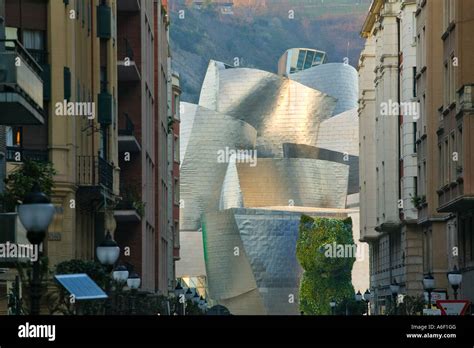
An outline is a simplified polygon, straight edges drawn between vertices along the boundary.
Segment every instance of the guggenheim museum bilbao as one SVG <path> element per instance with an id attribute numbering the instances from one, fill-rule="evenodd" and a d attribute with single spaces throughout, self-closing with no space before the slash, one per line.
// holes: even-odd
<path id="1" fill-rule="evenodd" d="M 340 63 L 325 63 L 325 59 L 308 58 L 315 50 L 305 49 L 292 49 L 292 55 L 297 50 L 298 58 L 292 59 L 298 68 L 284 69 L 277 74 L 255 69 L 234 67 L 215 61 L 210 61 L 202 87 L 198 105 L 182 102 L 181 107 L 181 142 L 180 223 L 181 259 L 177 264 L 177 276 L 190 287 L 194 287 L 213 303 L 226 306 L 232 314 L 283 315 L 299 314 L 298 297 L 302 269 L 296 259 L 296 245 L 301 214 L 313 217 L 353 218 L 353 239 L 364 252 L 354 263 L 352 274 L 355 291 L 369 288 L 368 253 L 367 246 L 359 242 L 359 184 L 358 180 L 359 152 L 357 105 L 358 97 L 358 73 L 351 65 Z"/>

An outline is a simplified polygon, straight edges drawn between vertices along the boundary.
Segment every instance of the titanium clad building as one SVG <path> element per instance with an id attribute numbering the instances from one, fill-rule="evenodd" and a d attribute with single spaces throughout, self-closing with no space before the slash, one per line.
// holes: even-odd
<path id="1" fill-rule="evenodd" d="M 343 100 L 347 93 L 341 92 L 338 99 L 311 86 L 310 81 L 317 81 L 318 74 L 308 75 L 311 79 L 306 85 L 288 78 L 256 69 L 234 68 L 220 62 L 211 61 L 202 87 L 199 105 L 181 103 L 181 221 L 180 226 L 181 258 L 177 265 L 177 276 L 189 283 L 192 278 L 207 282 L 205 292 L 212 302 L 224 305 L 234 314 L 299 314 L 298 297 L 301 269 L 296 258 L 296 244 L 301 214 L 342 218 L 353 217 L 355 231 L 359 231 L 358 196 L 350 194 L 358 192 L 358 126 L 356 108 L 350 103 Z M 354 268 L 355 285 L 363 289 L 368 288 L 368 281 L 361 274 L 368 274 L 367 263 L 361 262 Z M 357 73 L 354 85 L 349 83 L 357 97 Z M 334 111 L 338 105 L 343 112 L 338 114 Z M 333 65 L 336 70 L 346 68 Z M 354 240 L 358 240 L 358 234 L 354 233 Z"/>

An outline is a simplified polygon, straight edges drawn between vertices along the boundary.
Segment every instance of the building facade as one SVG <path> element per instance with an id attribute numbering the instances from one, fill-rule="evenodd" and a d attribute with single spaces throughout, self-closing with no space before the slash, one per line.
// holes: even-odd
<path id="1" fill-rule="evenodd" d="M 117 69 L 115 49 L 116 33 L 112 30 L 116 20 L 116 1 L 72 2 L 68 3 L 51 1 L 6 1 L 6 38 L 13 41 L 7 42 L 7 50 L 22 46 L 40 67 L 42 84 L 39 88 L 41 98 L 43 123 L 36 125 L 26 122 L 6 127 L 7 152 L 7 172 L 11 172 L 26 159 L 52 162 L 56 171 L 52 200 L 58 209 L 51 225 L 45 247 L 52 266 L 62 261 L 72 259 L 90 259 L 94 257 L 96 245 L 103 239 L 106 229 L 112 232 L 116 229 L 112 208 L 119 194 L 118 179 L 119 175 L 116 118 L 117 84 Z M 71 113 L 63 112 L 62 105 L 91 105 L 91 114 L 77 113 L 77 108 Z M 33 87 L 38 93 L 38 86 Z"/>
<path id="2" fill-rule="evenodd" d="M 360 182 L 361 188 L 361 239 L 370 242 L 371 266 L 371 286 L 374 292 L 374 308 L 376 313 L 383 313 L 390 304 L 391 300 L 390 284 L 398 283 L 403 294 L 414 296 L 422 294 L 422 240 L 417 223 L 418 214 L 416 126 L 419 115 L 419 108 L 416 99 L 416 36 L 415 19 L 416 5 L 415 1 L 373 1 L 362 30 L 362 37 L 366 38 L 366 44 L 359 63 L 359 78 L 360 90 L 359 109 L 361 160 Z"/>
<path id="3" fill-rule="evenodd" d="M 56 207 L 56 213 L 43 246 L 51 267 L 71 259 L 94 260 L 97 245 L 102 242 L 107 231 L 111 232 L 121 247 L 120 261 L 139 273 L 142 280 L 142 291 L 166 293 L 173 288 L 175 234 L 171 231 L 168 190 L 170 162 L 168 144 L 170 129 L 172 79 L 170 74 L 169 23 L 166 1 L 117 1 L 113 0 L 67 1 L 30 0 L 22 1 L 5 0 L 0 2 L 0 16 L 6 19 L 0 37 L 4 34 L 7 40 L 0 48 L 0 61 L 17 74 L 28 74 L 28 79 L 0 81 L 0 126 L 0 171 L 3 158 L 7 162 L 6 175 L 28 160 L 52 163 L 56 172 L 51 200 Z M 26 242 L 25 232 L 15 213 L 0 215 L 2 225 L 7 226 L 7 235 L 1 230 L 2 241 Z M 15 273 L 12 266 L 12 272 L 1 276 L 9 288 Z M 11 57 L 21 57 L 22 64 L 16 68 L 10 64 Z M 178 179 L 179 171 L 171 174 Z M 7 74 L 8 80 L 17 75 Z"/>
<path id="4" fill-rule="evenodd" d="M 447 259 L 447 270 L 451 271 L 456 267 L 463 272 L 463 281 L 460 292 L 460 298 L 474 301 L 474 210 L 473 199 L 474 195 L 473 178 L 474 162 L 469 154 L 474 147 L 474 141 L 471 135 L 474 129 L 474 125 L 471 119 L 474 113 L 473 105 L 474 97 L 474 43 L 471 34 L 474 30 L 474 10 L 471 2 L 464 0 L 445 0 L 438 3 L 438 11 L 443 13 L 434 24 L 438 24 L 435 30 L 437 42 L 435 44 L 440 50 L 437 72 L 440 83 L 440 98 L 433 101 L 432 107 L 437 110 L 438 118 L 434 117 L 434 130 L 432 147 L 438 152 L 439 167 L 432 169 L 437 172 L 437 180 L 433 188 L 435 192 L 438 212 L 448 214 L 446 224 L 446 246 L 443 251 Z M 427 4 L 420 3 L 421 13 Z M 425 11 L 429 12 L 429 6 Z"/>

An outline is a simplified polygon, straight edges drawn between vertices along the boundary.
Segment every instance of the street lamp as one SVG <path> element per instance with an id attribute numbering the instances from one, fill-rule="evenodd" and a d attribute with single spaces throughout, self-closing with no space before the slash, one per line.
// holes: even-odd
<path id="1" fill-rule="evenodd" d="M 27 238 L 29 242 L 38 248 L 45 238 L 48 227 L 54 217 L 55 209 L 48 196 L 41 192 L 38 183 L 35 183 L 31 192 L 27 194 L 22 204 L 18 208 L 18 214 L 21 222 L 27 231 Z M 31 302 L 30 315 L 40 315 L 41 286 L 40 281 L 40 258 L 38 257 L 33 263 L 33 270 L 31 286 Z"/>
<path id="2" fill-rule="evenodd" d="M 197 291 L 198 290 L 195 290 L 194 295 L 192 299 L 192 302 L 196 304 L 198 304 L 200 300 L 200 297 Z"/>
<path id="3" fill-rule="evenodd" d="M 185 299 L 184 297 L 185 291 L 180 282 L 178 281 L 175 289 L 174 292 L 178 302 L 177 301 L 178 305 L 181 303 L 182 303 L 182 310 L 184 316 L 185 314 Z"/>
<path id="4" fill-rule="evenodd" d="M 458 289 L 461 283 L 463 278 L 462 273 L 458 270 L 456 266 L 455 265 L 453 271 L 448 272 L 447 274 L 448 280 L 453 289 L 454 293 L 454 297 L 456 301 L 457 300 L 458 294 Z"/>
<path id="5" fill-rule="evenodd" d="M 127 268 L 125 266 L 121 265 L 120 264 L 113 272 L 113 279 L 118 283 L 122 284 L 126 283 L 129 277 L 129 272 Z"/>
<path id="6" fill-rule="evenodd" d="M 431 294 L 435 287 L 435 281 L 430 272 L 428 275 L 424 277 L 423 282 L 424 291 L 425 289 L 428 293 L 428 309 L 432 308 L 431 307 Z"/>
<path id="7" fill-rule="evenodd" d="M 332 315 L 336 315 L 335 314 L 336 301 L 333 299 L 332 299 L 329 304 L 330 304 L 331 310 Z"/>
<path id="8" fill-rule="evenodd" d="M 362 300 L 362 295 L 360 291 L 360 289 L 355 295 L 355 299 L 358 303 L 359 302 Z"/>
<path id="9" fill-rule="evenodd" d="M 204 312 L 206 310 L 207 306 L 207 302 L 201 295 L 199 301 L 198 305 L 201 310 L 202 311 Z"/>
<path id="10" fill-rule="evenodd" d="M 137 291 L 141 284 L 141 279 L 137 273 L 136 272 L 132 272 L 129 276 L 127 280 L 127 286 L 133 291 Z"/>
<path id="11" fill-rule="evenodd" d="M 99 261 L 102 265 L 106 266 L 109 272 L 111 272 L 115 263 L 119 259 L 120 249 L 117 243 L 113 240 L 111 235 L 108 230 L 104 241 L 102 241 L 96 249 L 96 254 Z"/>
<path id="12" fill-rule="evenodd" d="M 121 266 L 116 267 L 112 274 L 113 278 L 116 283 L 114 295 L 116 308 L 120 309 L 119 298 L 119 294 L 123 289 L 123 287 L 127 282 L 129 276 L 129 272 L 127 268 L 123 265 L 119 265 Z"/>
<path id="13" fill-rule="evenodd" d="M 120 253 L 120 249 L 118 245 L 112 238 L 112 237 L 108 230 L 104 240 L 100 243 L 96 249 L 96 254 L 97 258 L 102 265 L 105 266 L 107 273 L 111 273 L 113 269 L 114 265 L 117 261 L 119 257 Z M 105 312 L 106 314 L 110 313 L 111 307 L 111 299 L 109 298 L 106 302 Z M 106 292 L 110 297 L 111 287 L 111 282 L 109 277 L 106 284 Z"/>
<path id="14" fill-rule="evenodd" d="M 396 279 L 394 279 L 392 284 L 390 284 L 390 290 L 392 294 L 393 301 L 395 305 L 395 314 L 398 314 L 398 303 L 397 299 L 400 288 L 399 284 L 397 283 Z"/>
<path id="15" fill-rule="evenodd" d="M 132 271 L 127 280 L 127 285 L 131 290 L 131 315 L 135 315 L 135 295 L 137 291 L 141 284 L 141 280 L 138 274 L 137 273 Z"/>
<path id="16" fill-rule="evenodd" d="M 370 301 L 372 297 L 372 295 L 368 288 L 364 293 L 363 298 L 367 305 L 367 315 L 369 315 L 370 307 Z"/>
<path id="17" fill-rule="evenodd" d="M 193 293 L 190 288 L 188 288 L 185 294 L 185 297 L 186 301 L 189 300 L 191 300 L 193 296 Z"/>

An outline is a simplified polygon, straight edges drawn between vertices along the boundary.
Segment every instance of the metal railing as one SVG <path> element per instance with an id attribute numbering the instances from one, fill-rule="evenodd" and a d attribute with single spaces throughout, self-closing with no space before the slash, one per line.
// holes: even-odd
<path id="1" fill-rule="evenodd" d="M 7 147 L 6 152 L 6 162 L 22 162 L 26 160 L 41 162 L 49 162 L 49 157 L 47 150 L 41 150 L 27 149 L 19 147 Z"/>
<path id="2" fill-rule="evenodd" d="M 130 61 L 134 61 L 134 51 L 128 39 L 124 38 L 118 41 L 118 56 L 119 60 L 123 60 L 127 57 Z"/>
<path id="3" fill-rule="evenodd" d="M 134 125 L 127 113 L 124 113 L 122 118 L 119 121 L 119 126 L 118 135 L 127 136 L 133 136 L 134 134 Z"/>
<path id="4" fill-rule="evenodd" d="M 110 190 L 113 190 L 113 165 L 109 163 L 101 157 L 97 156 L 77 156 L 77 184 L 80 186 L 103 186 Z"/>

